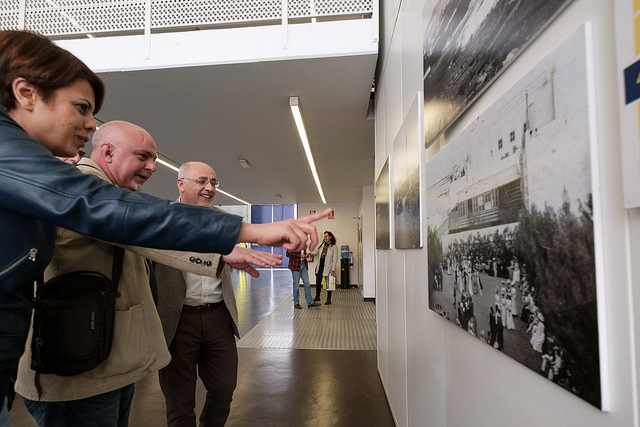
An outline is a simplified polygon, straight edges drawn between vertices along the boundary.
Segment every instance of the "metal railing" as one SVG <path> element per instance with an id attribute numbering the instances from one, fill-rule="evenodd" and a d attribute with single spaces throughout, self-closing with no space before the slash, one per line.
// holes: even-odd
<path id="1" fill-rule="evenodd" d="M 26 29 L 54 38 L 68 38 L 107 35 L 136 34 L 232 27 L 283 24 L 309 21 L 313 19 L 324 20 L 371 18 L 374 11 L 374 0 L 99 0 L 0 0 L 0 29 Z"/>

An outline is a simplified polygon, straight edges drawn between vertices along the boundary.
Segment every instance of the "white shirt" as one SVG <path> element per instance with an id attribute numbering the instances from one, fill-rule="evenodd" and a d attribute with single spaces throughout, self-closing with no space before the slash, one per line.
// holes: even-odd
<path id="1" fill-rule="evenodd" d="M 186 284 L 186 289 L 184 305 L 197 306 L 209 303 L 215 303 L 223 301 L 222 279 L 205 276 L 201 276 L 196 274 L 183 271 L 182 274 Z"/>

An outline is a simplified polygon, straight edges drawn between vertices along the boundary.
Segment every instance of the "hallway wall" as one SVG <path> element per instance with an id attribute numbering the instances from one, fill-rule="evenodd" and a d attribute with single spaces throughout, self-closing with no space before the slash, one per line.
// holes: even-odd
<path id="1" fill-rule="evenodd" d="M 619 120 L 619 85 L 616 67 L 613 2 L 598 0 L 575 0 L 522 54 L 472 106 L 446 135 L 449 141 L 510 88 L 544 57 L 587 21 L 592 25 L 595 57 L 597 150 L 601 195 L 595 210 L 601 210 L 602 229 L 597 231 L 596 244 L 601 243 L 602 262 L 597 266 L 604 280 L 604 297 L 597 302 L 606 314 L 601 320 L 601 369 L 609 375 L 603 385 L 603 404 L 609 411 L 601 411 L 478 340 L 471 340 L 465 332 L 428 309 L 426 247 L 416 250 L 376 250 L 376 304 L 378 324 L 378 368 L 398 426 L 573 426 L 638 426 L 637 354 L 640 306 L 640 262 L 640 209 L 624 210 L 621 186 L 621 154 Z M 428 18 L 437 0 L 382 1 L 380 57 L 376 93 L 376 144 L 375 177 L 379 174 L 388 156 L 392 154 L 394 140 L 417 93 L 422 90 L 422 40 Z M 426 226 L 423 220 L 423 232 L 426 237 Z"/>

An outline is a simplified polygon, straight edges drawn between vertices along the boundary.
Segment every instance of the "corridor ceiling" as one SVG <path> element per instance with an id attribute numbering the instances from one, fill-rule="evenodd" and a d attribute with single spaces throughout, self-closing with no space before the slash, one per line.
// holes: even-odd
<path id="1" fill-rule="evenodd" d="M 178 163 L 197 160 L 209 163 L 215 169 L 222 188 L 238 195 L 254 204 L 321 203 L 289 106 L 289 96 L 299 97 L 312 150 L 328 204 L 340 202 L 358 202 L 362 194 L 362 187 L 374 185 L 374 120 L 365 120 L 376 63 L 376 54 L 333 57 L 119 72 L 100 73 L 107 87 L 105 103 L 97 118 L 103 122 L 117 119 L 130 121 L 147 129 L 156 141 L 159 153 Z M 157 163 L 157 170 L 145 186 L 145 192 L 168 199 L 177 199 L 176 172 Z M 234 200 L 219 193 L 214 204 L 240 204 Z M 239 159 L 246 159 L 252 167 L 242 168 Z"/>

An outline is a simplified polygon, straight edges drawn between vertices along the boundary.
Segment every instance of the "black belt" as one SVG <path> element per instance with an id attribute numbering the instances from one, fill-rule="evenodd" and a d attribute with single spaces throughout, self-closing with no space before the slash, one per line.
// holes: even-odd
<path id="1" fill-rule="evenodd" d="M 183 311 L 188 311 L 192 312 L 203 311 L 211 310 L 217 307 L 223 306 L 224 305 L 224 301 L 219 301 L 221 302 L 213 303 L 209 303 L 197 306 L 183 305 Z"/>

